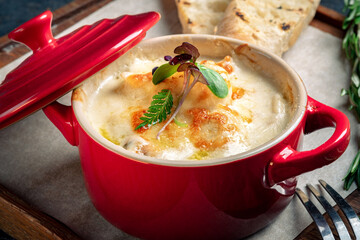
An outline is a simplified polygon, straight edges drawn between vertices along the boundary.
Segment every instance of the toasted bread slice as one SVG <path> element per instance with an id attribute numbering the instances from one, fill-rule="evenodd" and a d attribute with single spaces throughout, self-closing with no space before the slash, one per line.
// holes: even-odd
<path id="1" fill-rule="evenodd" d="M 175 0 L 177 6 L 179 18 L 182 25 L 183 33 L 211 34 L 215 34 L 215 29 L 218 24 L 223 17 L 225 11 L 228 5 L 231 0 Z"/>
<path id="2" fill-rule="evenodd" d="M 263 47 L 280 56 L 293 45 L 302 31 L 310 22 L 314 16 L 320 0 L 232 0 L 227 7 L 225 14 L 218 27 L 216 34 L 240 39 L 254 44 Z"/>

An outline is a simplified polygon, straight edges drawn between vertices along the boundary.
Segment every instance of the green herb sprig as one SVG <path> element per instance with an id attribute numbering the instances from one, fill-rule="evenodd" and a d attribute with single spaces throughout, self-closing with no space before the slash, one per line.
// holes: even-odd
<path id="1" fill-rule="evenodd" d="M 221 75 L 215 71 L 195 62 L 200 56 L 198 49 L 190 43 L 184 42 L 181 45 L 175 48 L 174 53 L 179 55 L 173 57 L 165 55 L 164 59 L 169 62 L 153 69 L 153 76 L 152 81 L 155 86 L 160 83 L 177 72 L 184 72 L 184 80 L 181 93 L 177 102 L 178 102 L 173 114 L 159 131 L 156 137 L 158 140 L 161 133 L 173 119 L 179 125 L 184 126 L 188 125 L 179 122 L 175 118 L 190 91 L 197 82 L 207 85 L 214 95 L 220 98 L 225 98 L 228 94 L 228 88 L 227 84 Z M 144 116 L 140 118 L 143 122 L 138 125 L 135 130 L 139 129 L 145 126 L 150 126 L 164 121 L 171 112 L 172 104 L 165 107 L 163 106 L 170 102 L 165 101 L 167 100 L 154 95 L 151 105 Z M 169 99 L 173 99 L 170 90 L 167 90 L 166 93 Z M 193 76 L 193 80 L 191 84 L 190 83 L 191 76 Z M 162 100 L 163 102 L 157 101 Z"/>
<path id="2" fill-rule="evenodd" d="M 343 28 L 346 32 L 345 37 L 344 35 L 342 46 L 345 52 L 347 59 L 351 62 L 352 66 L 351 81 L 349 89 L 342 89 L 341 94 L 342 96 L 347 95 L 349 96 L 350 105 L 349 110 L 354 110 L 354 111 L 359 121 L 360 119 L 360 63 L 359 39 L 360 33 L 360 0 L 344 0 L 345 6 L 344 11 L 347 11 L 347 15 L 343 22 Z M 352 162 L 346 175 L 343 180 L 344 180 L 344 189 L 348 190 L 354 181 L 356 182 L 358 187 L 360 187 L 360 148 L 357 154 Z"/>
<path id="3" fill-rule="evenodd" d="M 167 116 L 167 115 L 171 113 L 171 109 L 173 105 L 173 97 L 169 89 L 163 89 L 162 91 L 152 97 L 153 101 L 152 99 L 151 105 L 148 109 L 146 113 L 144 113 L 144 116 L 139 118 L 143 121 L 143 122 L 136 127 L 135 130 L 137 130 L 147 125 L 152 125 L 162 121 L 166 120 Z"/>

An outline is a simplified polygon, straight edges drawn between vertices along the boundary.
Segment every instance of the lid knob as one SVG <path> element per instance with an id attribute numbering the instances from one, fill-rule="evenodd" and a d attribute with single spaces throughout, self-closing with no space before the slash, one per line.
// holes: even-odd
<path id="1" fill-rule="evenodd" d="M 30 48 L 34 52 L 35 52 L 49 45 L 54 46 L 56 42 L 52 34 L 51 29 L 52 13 L 48 10 L 30 20 L 9 33 L 8 37 L 13 40 L 24 44 Z"/>

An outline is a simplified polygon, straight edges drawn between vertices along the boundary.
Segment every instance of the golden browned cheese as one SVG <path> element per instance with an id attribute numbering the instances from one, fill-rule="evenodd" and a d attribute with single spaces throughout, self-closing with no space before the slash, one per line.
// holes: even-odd
<path id="1" fill-rule="evenodd" d="M 90 107 L 89 114 L 95 128 L 108 140 L 130 151 L 143 155 L 167 159 L 178 159 L 197 160 L 227 156 L 245 151 L 257 146 L 270 139 L 280 132 L 287 123 L 287 102 L 272 83 L 259 73 L 247 68 L 237 66 L 229 55 L 223 59 L 219 60 L 202 60 L 200 63 L 218 72 L 224 79 L 228 86 L 229 94 L 223 99 L 216 97 L 206 85 L 201 83 L 196 83 L 183 104 L 176 118 L 179 124 L 172 121 L 160 135 L 159 139 L 155 138 L 159 131 L 164 125 L 166 121 L 149 126 L 145 126 L 137 130 L 134 129 L 142 122 L 141 118 L 150 105 L 153 96 L 163 89 L 169 89 L 173 95 L 174 105 L 172 109 L 172 114 L 178 103 L 184 83 L 184 76 L 183 72 L 178 72 L 155 86 L 152 82 L 152 75 L 150 71 L 139 73 L 125 72 L 119 73 L 118 78 L 111 79 L 108 83 L 102 85 Z M 254 134 L 254 130 L 258 132 L 261 138 Z M 194 81 L 191 76 L 190 82 Z M 276 119 L 276 124 L 272 122 Z"/>
<path id="2" fill-rule="evenodd" d="M 150 127 L 146 126 L 136 130 L 136 133 L 146 140 L 150 142 L 154 153 L 170 148 L 177 148 L 185 137 L 197 148 L 204 151 L 213 151 L 230 141 L 228 136 L 231 131 L 236 131 L 236 126 L 229 121 L 228 114 L 240 116 L 235 110 L 226 109 L 222 107 L 232 103 L 231 93 L 224 99 L 220 99 L 214 95 L 205 84 L 197 83 L 191 91 L 186 100 L 177 119 L 186 124 L 190 127 L 179 127 L 173 122 L 168 126 L 160 136 L 160 140 L 155 140 L 157 132 L 166 123 L 163 122 Z M 142 91 L 143 96 L 147 96 L 147 104 L 142 103 L 138 106 L 129 108 L 129 112 L 131 116 L 131 124 L 134 130 L 142 121 L 140 119 L 146 111 L 145 106 L 149 105 L 151 97 L 162 89 L 169 89 L 173 95 L 174 99 L 179 98 L 184 80 L 184 75 L 181 71 L 168 78 L 155 87 L 151 82 L 152 73 L 136 74 L 127 75 L 123 83 L 118 90 L 120 92 Z M 231 89 L 231 84 L 227 75 L 233 71 L 230 57 L 227 57 L 219 62 L 204 60 L 200 63 L 215 70 L 223 76 L 229 88 Z M 150 152 L 146 154 L 152 155 Z"/>
<path id="3" fill-rule="evenodd" d="M 232 90 L 232 99 L 235 100 L 235 99 L 239 99 L 245 94 L 245 90 L 243 88 L 233 87 Z"/>

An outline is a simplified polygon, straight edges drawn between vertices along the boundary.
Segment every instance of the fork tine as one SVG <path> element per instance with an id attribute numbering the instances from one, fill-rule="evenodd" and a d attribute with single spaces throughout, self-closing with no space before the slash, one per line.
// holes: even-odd
<path id="1" fill-rule="evenodd" d="M 320 213 L 316 207 L 309 199 L 303 191 L 302 191 L 298 188 L 296 188 L 296 193 L 314 221 L 321 235 L 324 240 L 333 240 L 335 239 L 332 233 L 330 228 L 322 214 Z"/>
<path id="2" fill-rule="evenodd" d="M 360 239 L 360 221 L 356 213 L 355 212 L 347 202 L 329 185 L 323 180 L 319 180 L 320 183 L 335 201 L 344 214 L 348 220 L 351 226 L 353 231 L 356 238 L 356 239 Z"/>
<path id="3" fill-rule="evenodd" d="M 341 218 L 335 210 L 325 198 L 310 184 L 307 184 L 307 188 L 311 191 L 321 204 L 329 215 L 334 224 L 335 227 L 341 240 L 350 239 L 352 239 L 351 238 L 347 229 L 344 223 Z"/>

